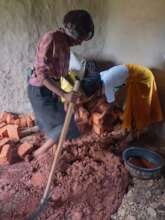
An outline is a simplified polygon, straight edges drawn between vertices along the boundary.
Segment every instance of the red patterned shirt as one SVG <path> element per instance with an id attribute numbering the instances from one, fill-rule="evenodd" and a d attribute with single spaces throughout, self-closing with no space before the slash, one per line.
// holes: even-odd
<path id="1" fill-rule="evenodd" d="M 53 78 L 58 79 L 59 77 L 68 73 L 70 54 L 70 45 L 68 37 L 64 32 L 62 29 L 60 29 L 54 32 L 49 32 L 45 34 L 39 42 L 37 48 L 35 61 L 34 66 L 34 71 L 31 78 L 30 79 L 29 83 L 32 85 L 37 86 L 42 86 L 44 78 Z"/>

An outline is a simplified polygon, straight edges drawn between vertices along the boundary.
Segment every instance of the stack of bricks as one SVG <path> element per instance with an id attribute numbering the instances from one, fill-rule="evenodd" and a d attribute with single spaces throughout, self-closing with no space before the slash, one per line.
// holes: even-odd
<path id="1" fill-rule="evenodd" d="M 34 125 L 34 116 L 30 114 L 31 115 L 23 115 L 19 116 L 8 112 L 3 112 L 1 113 L 0 114 L 0 164 L 3 165 L 9 164 L 13 163 L 13 158 L 17 157 L 16 156 L 16 155 L 22 158 L 33 148 L 33 145 L 28 143 L 21 144 L 20 142 L 21 134 L 21 130 L 27 128 L 33 127 Z"/>
<path id="2" fill-rule="evenodd" d="M 114 127 L 119 123 L 121 122 L 120 118 L 121 114 L 121 111 L 119 110 L 115 111 L 111 108 L 110 104 L 106 102 L 105 98 L 101 97 L 102 98 L 98 99 L 92 107 L 91 109 L 91 103 L 89 109 L 87 103 L 83 106 L 79 107 L 78 112 L 76 116 L 76 120 L 80 128 L 80 131 L 85 131 L 90 129 L 86 129 L 89 128 L 95 133 L 98 135 L 102 135 L 105 132 L 109 132 L 113 130 L 113 126 Z M 90 112 L 89 110 L 90 108 Z"/>

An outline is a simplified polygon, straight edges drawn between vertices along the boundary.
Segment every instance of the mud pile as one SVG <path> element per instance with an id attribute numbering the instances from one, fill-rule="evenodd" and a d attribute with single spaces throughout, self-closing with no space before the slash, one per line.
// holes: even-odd
<path id="1" fill-rule="evenodd" d="M 107 142 L 105 147 L 104 142 L 101 141 L 94 136 L 89 135 L 80 139 L 65 144 L 61 159 L 53 183 L 48 204 L 41 214 L 39 219 L 58 220 L 70 219 L 73 220 L 85 219 L 94 220 L 110 219 L 111 214 L 115 212 L 120 205 L 124 194 L 126 192 L 128 184 L 128 174 L 118 157 L 113 155 L 107 147 Z M 29 162 L 23 162 L 12 165 L 7 165 L 0 168 L 0 219 L 7 220 L 20 220 L 24 219 L 35 210 L 43 193 L 53 158 L 51 152 L 48 152 L 42 159 Z"/>
<path id="2" fill-rule="evenodd" d="M 53 180 L 49 201 L 38 219 L 45 220 L 110 220 L 111 216 L 118 208 L 127 189 L 128 183 L 128 174 L 119 158 L 113 154 L 120 154 L 125 147 L 126 147 L 124 137 L 120 134 L 114 137 L 111 132 L 120 129 L 121 120 L 120 117 L 120 111 L 113 109 L 106 103 L 104 98 L 91 100 L 80 106 L 75 115 L 77 123 L 81 131 L 86 133 L 82 138 L 65 143 L 63 149 L 60 161 Z M 33 159 L 30 163 L 25 159 L 31 154 L 43 143 L 44 137 L 40 132 L 34 133 L 35 123 L 33 115 L 28 115 L 20 116 L 5 112 L 0 114 L 0 219 L 7 220 L 22 220 L 27 218 L 37 208 L 45 188 L 53 159 L 52 149 L 48 152 L 40 159 L 37 160 Z"/>

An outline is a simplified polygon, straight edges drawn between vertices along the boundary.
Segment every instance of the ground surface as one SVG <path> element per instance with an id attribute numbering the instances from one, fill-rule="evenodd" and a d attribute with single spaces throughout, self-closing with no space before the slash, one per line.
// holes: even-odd
<path id="1" fill-rule="evenodd" d="M 124 198 L 121 205 L 116 214 L 112 216 L 112 220 L 164 220 L 165 218 L 165 180 L 163 176 L 159 179 L 151 180 L 141 180 L 134 178 L 132 180 L 132 184 L 130 184 L 128 192 L 124 197 Z M 153 135 L 149 135 L 149 136 L 142 137 L 141 139 L 131 144 L 134 146 L 145 147 L 146 147 L 161 154 L 164 159 L 165 157 L 165 146 L 164 142 Z"/>
<path id="2" fill-rule="evenodd" d="M 115 215 L 111 216 L 113 220 L 164 220 L 165 218 L 165 182 L 164 178 L 162 178 L 158 180 L 147 180 L 149 181 L 143 180 L 133 179 L 132 186 L 129 187 L 129 191 L 128 192 L 124 197 L 122 204 Z"/>

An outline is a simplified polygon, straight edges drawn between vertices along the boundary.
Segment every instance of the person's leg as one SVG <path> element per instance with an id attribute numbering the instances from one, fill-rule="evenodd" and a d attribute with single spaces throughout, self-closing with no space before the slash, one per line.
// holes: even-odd
<path id="1" fill-rule="evenodd" d="M 36 119 L 37 120 L 40 127 L 47 136 L 48 138 L 44 144 L 38 149 L 33 153 L 33 157 L 38 157 L 50 149 L 53 145 L 56 146 L 55 143 L 57 143 L 59 137 L 64 123 L 66 113 L 65 113 L 63 104 L 60 102 L 56 100 L 58 99 L 55 100 L 51 93 L 45 88 L 40 88 L 29 87 L 29 97 L 32 104 L 33 109 L 35 113 Z M 76 125 L 73 119 L 72 117 L 72 119 L 69 128 L 67 139 L 77 138 L 80 134 Z"/>
<path id="2" fill-rule="evenodd" d="M 52 95 L 50 91 L 43 87 L 37 87 L 29 85 L 28 88 L 28 96 L 30 100 L 35 116 L 36 121 L 40 129 L 44 132 L 47 137 L 47 139 L 43 145 L 42 144 L 40 148 L 33 152 L 32 157 L 36 157 L 36 158 L 40 156 L 47 151 L 53 146 L 55 147 L 62 127 L 62 125 L 64 121 L 64 117 L 63 112 L 59 110 L 57 102 L 59 102 Z"/>
<path id="3" fill-rule="evenodd" d="M 53 147 L 53 154 L 55 153 L 57 145 L 55 144 L 57 143 L 61 133 L 62 129 L 64 123 L 60 123 L 59 125 L 56 125 L 52 128 L 46 131 L 47 137 L 47 139 L 45 143 L 38 149 L 33 153 L 33 157 L 38 158 L 42 156 L 45 153 L 51 148 Z M 72 119 L 70 123 L 68 133 L 66 139 L 70 140 L 76 138 L 81 135 L 80 134 L 77 127 L 75 122 L 72 116 Z M 57 115 L 59 111 L 60 113 L 59 117 L 64 117 L 65 119 L 65 114 L 63 104 L 61 103 L 57 103 L 57 105 L 58 111 L 56 113 Z M 53 121 L 53 116 L 52 119 Z M 49 121 L 48 119 L 47 121 Z M 55 119 L 55 116 L 54 117 Z M 57 120 L 56 121 L 57 123 Z"/>
<path id="4" fill-rule="evenodd" d="M 33 157 L 35 158 L 39 158 L 40 157 L 45 153 L 51 148 L 53 147 L 53 154 L 55 154 L 56 149 L 57 145 L 56 144 L 58 140 L 58 138 L 60 135 L 62 129 L 62 125 L 60 126 L 58 126 L 51 130 L 48 135 L 48 138 L 44 144 L 38 149 L 33 153 Z M 77 138 L 80 134 L 74 121 L 72 117 L 72 120 L 71 120 L 67 136 L 66 138 L 68 139 L 72 139 Z"/>
<path id="5" fill-rule="evenodd" d="M 33 153 L 33 157 L 37 158 L 44 154 L 46 152 L 51 148 L 53 147 L 53 153 L 55 153 L 56 145 L 55 146 L 56 141 L 54 139 L 50 138 L 48 138 L 46 142 L 38 149 Z"/>

